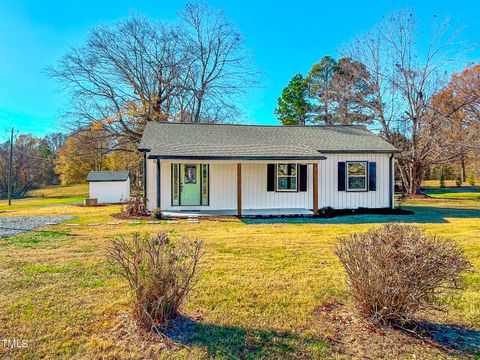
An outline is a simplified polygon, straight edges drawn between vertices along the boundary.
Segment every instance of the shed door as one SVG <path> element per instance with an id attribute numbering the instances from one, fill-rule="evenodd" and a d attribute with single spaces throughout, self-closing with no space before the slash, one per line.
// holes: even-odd
<path id="1" fill-rule="evenodd" d="M 181 205 L 201 205 L 201 190 L 200 171 L 200 164 L 181 164 L 180 173 L 180 193 L 181 191 L 180 200 Z"/>

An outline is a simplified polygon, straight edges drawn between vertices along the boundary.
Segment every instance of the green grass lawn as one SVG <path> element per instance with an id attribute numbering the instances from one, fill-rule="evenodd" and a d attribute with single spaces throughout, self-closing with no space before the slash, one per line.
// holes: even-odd
<path id="1" fill-rule="evenodd" d="M 415 215 L 392 216 L 364 215 L 302 221 L 295 219 L 280 219 L 276 221 L 241 221 L 235 218 L 215 221 L 203 220 L 198 224 L 189 224 L 183 220 L 178 224 L 130 224 L 123 220 L 119 226 L 107 225 L 114 220 L 110 215 L 119 211 L 119 206 L 86 208 L 68 204 L 81 195 L 79 187 L 70 194 L 63 188 L 51 188 L 34 193 L 45 197 L 22 200 L 21 204 L 9 209 L 2 202 L 0 216 L 61 214 L 78 216 L 70 222 L 81 226 L 58 225 L 0 241 L 0 338 L 29 339 L 29 347 L 10 350 L 0 347 L 0 357 L 31 359 L 36 358 L 135 358 L 185 358 L 246 359 L 269 358 L 339 359 L 364 358 L 420 359 L 467 358 L 464 354 L 448 353 L 420 340 L 390 330 L 372 331 L 355 316 L 348 298 L 344 272 L 334 254 L 337 237 L 392 221 L 416 224 L 429 232 L 452 238 L 459 243 L 478 271 L 480 264 L 480 200 L 442 197 L 407 202 L 404 206 L 414 211 Z M 177 345 L 166 345 L 158 337 L 146 336 L 135 331 L 128 314 L 127 286 L 106 261 L 105 255 L 110 239 L 119 234 L 127 236 L 135 231 L 147 232 L 170 231 L 175 236 L 181 234 L 204 240 L 205 253 L 197 286 L 182 311 L 186 317 L 172 334 Z M 448 302 L 448 312 L 424 316 L 436 324 L 455 324 L 473 330 L 473 338 L 480 335 L 480 275 L 476 272 L 465 277 L 465 290 Z M 332 304 L 342 304 L 333 315 L 324 311 Z M 87 226 L 98 222 L 101 226 Z"/>
<path id="2" fill-rule="evenodd" d="M 8 206 L 8 202 L 5 200 L 0 200 L 0 211 L 4 211 L 8 210 L 13 211 L 20 209 L 28 209 L 34 207 L 42 207 L 56 205 L 64 205 L 84 202 L 84 198 L 88 196 L 88 184 L 81 184 L 79 185 L 74 185 L 62 187 L 58 186 L 50 186 L 33 190 L 29 193 L 27 198 L 21 199 L 12 199 L 12 206 Z"/>
<path id="3" fill-rule="evenodd" d="M 480 189 L 474 188 L 426 188 L 423 193 L 435 198 L 456 199 L 465 199 L 480 200 Z"/>

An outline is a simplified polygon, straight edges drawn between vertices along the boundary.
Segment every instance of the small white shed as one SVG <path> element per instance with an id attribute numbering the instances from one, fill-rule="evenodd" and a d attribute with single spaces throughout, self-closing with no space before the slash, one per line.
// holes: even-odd
<path id="1" fill-rule="evenodd" d="M 87 181 L 89 184 L 89 197 L 98 199 L 98 203 L 119 203 L 128 201 L 130 198 L 130 180 L 128 171 L 90 171 L 87 177 Z"/>

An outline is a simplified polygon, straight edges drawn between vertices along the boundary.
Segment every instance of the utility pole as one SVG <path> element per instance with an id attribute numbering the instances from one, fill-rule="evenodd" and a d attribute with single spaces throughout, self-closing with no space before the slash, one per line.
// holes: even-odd
<path id="1" fill-rule="evenodd" d="M 11 206 L 12 188 L 12 175 L 13 155 L 13 136 L 14 130 L 13 126 L 11 130 L 10 149 L 9 163 L 8 182 L 8 205 Z"/>

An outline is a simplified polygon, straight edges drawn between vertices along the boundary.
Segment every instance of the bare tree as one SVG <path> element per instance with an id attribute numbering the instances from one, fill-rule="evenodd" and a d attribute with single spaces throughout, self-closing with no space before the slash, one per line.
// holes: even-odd
<path id="1" fill-rule="evenodd" d="M 180 16 L 185 25 L 182 35 L 184 48 L 188 56 L 188 65 L 185 77 L 185 95 L 190 116 L 188 120 L 192 122 L 211 122 L 232 121 L 232 115 L 237 115 L 236 96 L 243 94 L 243 91 L 256 85 L 255 76 L 257 72 L 251 62 L 251 54 L 244 49 L 242 36 L 236 29 L 225 17 L 222 11 L 214 10 L 201 3 L 195 3 L 186 5 Z"/>
<path id="2" fill-rule="evenodd" d="M 456 41 L 458 33 L 450 33 L 448 20 L 436 27 L 425 51 L 419 51 L 416 32 L 417 26 L 414 16 L 408 12 L 400 12 L 387 18 L 385 22 L 370 33 L 362 35 L 345 49 L 344 55 L 362 63 L 367 67 L 370 76 L 364 78 L 374 90 L 373 98 L 363 104 L 371 108 L 375 115 L 375 126 L 385 138 L 398 147 L 401 151 L 397 158 L 402 181 L 408 193 L 413 194 L 418 192 L 426 171 L 430 165 L 451 160 L 453 155 L 447 156 L 442 150 L 446 140 L 439 135 L 444 128 L 443 120 L 449 116 L 436 114 L 432 107 L 432 99 L 446 84 L 447 66 L 458 54 Z M 445 141 L 440 145 L 439 140 Z"/>
<path id="3" fill-rule="evenodd" d="M 473 65 L 469 64 L 462 72 L 453 74 L 448 86 L 435 95 L 432 102 L 434 114 L 440 118 L 444 128 L 441 136 L 439 140 L 443 147 L 443 151 L 448 153 L 451 157 L 458 157 L 461 169 L 461 180 L 466 182 L 466 161 L 477 154 L 480 146 L 480 64 Z"/>
<path id="4" fill-rule="evenodd" d="M 235 99 L 246 88 L 253 84 L 250 57 L 243 47 L 241 36 L 219 11 L 213 10 L 201 4 L 187 4 L 177 24 L 173 25 L 150 20 L 144 17 L 136 15 L 112 25 L 101 25 L 92 30 L 87 41 L 83 46 L 71 49 L 60 61 L 57 66 L 48 69 L 48 73 L 59 81 L 71 96 L 70 106 L 63 117 L 73 130 L 90 126 L 103 127 L 108 133 L 115 149 L 132 149 L 141 136 L 147 121 L 183 121 L 206 122 L 231 120 L 228 115 L 237 109 Z"/>

